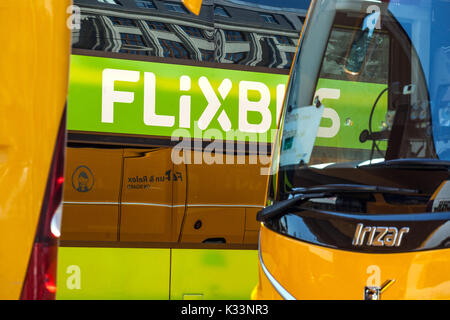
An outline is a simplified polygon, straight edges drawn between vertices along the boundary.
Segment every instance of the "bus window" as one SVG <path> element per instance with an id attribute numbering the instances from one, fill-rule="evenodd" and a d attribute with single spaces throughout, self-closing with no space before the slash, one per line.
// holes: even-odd
<path id="1" fill-rule="evenodd" d="M 311 140 L 315 147 L 305 151 L 307 155 L 303 160 L 311 165 L 319 165 L 343 162 L 383 161 L 391 159 L 415 157 L 426 158 L 435 152 L 428 127 L 429 119 L 427 91 L 423 88 L 424 82 L 419 69 L 412 74 L 410 65 L 418 60 L 414 49 L 404 33 L 395 22 L 385 17 L 382 27 L 367 31 L 366 20 L 372 15 L 349 15 L 339 12 L 334 19 L 329 38 L 325 49 L 315 92 L 312 99 L 315 106 L 323 106 L 323 111 L 315 140 Z M 286 119 L 286 130 L 298 119 L 294 115 L 301 111 L 303 106 L 298 105 L 295 91 L 291 94 Z M 281 161 L 286 164 L 300 160 L 290 155 L 294 132 L 288 133 L 284 136 L 283 148 L 286 152 Z"/>
<path id="2" fill-rule="evenodd" d="M 323 60 L 315 95 L 325 105 L 324 114 L 320 124 L 319 131 L 316 142 L 317 146 L 311 156 L 316 163 L 331 163 L 343 158 L 349 161 L 358 160 L 364 153 L 369 159 L 372 145 L 368 142 L 361 144 L 359 137 L 361 133 L 369 127 L 373 127 L 373 131 L 383 130 L 387 125 L 386 119 L 388 95 L 381 95 L 370 121 L 366 115 L 371 113 L 371 109 L 378 96 L 386 87 L 388 83 L 388 67 L 390 44 L 390 36 L 385 32 L 375 31 L 369 38 L 365 38 L 365 43 L 361 44 L 359 38 L 367 37 L 368 31 L 361 32 L 350 27 L 358 23 L 347 17 L 337 17 L 331 32 Z M 356 64 L 355 60 L 359 58 L 353 53 L 364 50 L 357 46 L 366 46 L 366 54 L 359 63 L 358 67 L 354 66 L 355 71 L 350 71 L 351 63 Z M 376 145 L 377 151 L 386 150 L 386 142 L 378 142 Z M 385 157 L 377 152 L 376 157 Z M 357 87 L 358 99 L 354 94 Z M 348 147 L 338 149 L 344 144 Z M 336 148 L 330 151 L 330 147 Z"/>
<path id="3" fill-rule="evenodd" d="M 94 7 L 83 7 L 81 15 L 81 28 L 73 33 L 73 48 L 84 49 L 118 53 L 136 58 L 149 57 L 171 58 L 206 62 L 214 60 L 214 26 L 211 6 L 203 6 L 199 16 L 191 14 L 185 10 L 175 11 L 170 9 L 182 7 L 179 3 L 168 6 L 160 1 L 152 2 L 153 8 L 143 8 L 130 0 L 130 3 L 124 3 L 124 6 L 115 8 L 114 12 L 105 10 L 104 6 L 99 5 Z M 129 10 L 140 10 L 143 14 L 130 16 Z"/>
<path id="4" fill-rule="evenodd" d="M 215 43 L 218 44 L 216 52 L 216 61 L 222 63 L 281 69 L 289 69 L 295 54 L 296 46 L 303 23 L 298 19 L 298 15 L 305 16 L 306 9 L 291 8 L 289 12 L 277 13 L 272 10 L 259 7 L 256 10 L 254 4 L 250 2 L 237 6 L 230 3 L 222 4 L 215 4 L 215 14 L 214 18 L 215 34 Z M 220 14 L 226 11 L 226 14 Z"/>
<path id="5" fill-rule="evenodd" d="M 258 6 L 258 0 L 237 5 L 228 0 L 219 4 L 213 3 L 203 3 L 199 16 L 186 12 L 179 12 L 174 20 L 174 11 L 169 10 L 162 2 L 156 1 L 151 9 L 144 11 L 145 15 L 132 17 L 128 10 L 136 10 L 134 4 L 125 3 L 120 7 L 116 7 L 113 14 L 101 5 L 93 7 L 82 7 L 80 29 L 73 32 L 73 49 L 102 51 L 127 55 L 132 59 L 144 59 L 148 57 L 170 58 L 188 60 L 206 63 L 211 62 L 277 69 L 289 69 L 294 57 L 299 36 L 308 6 L 304 3 L 298 3 L 295 8 L 276 13 L 271 9 Z"/>

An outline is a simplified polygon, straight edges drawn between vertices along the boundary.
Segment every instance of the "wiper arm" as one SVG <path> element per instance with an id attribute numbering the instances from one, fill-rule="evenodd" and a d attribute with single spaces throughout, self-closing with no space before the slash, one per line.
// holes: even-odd
<path id="1" fill-rule="evenodd" d="M 299 194 L 324 193 L 328 194 L 347 193 L 379 193 L 402 194 L 417 194 L 421 192 L 419 190 L 402 188 L 379 186 L 373 185 L 351 184 L 327 184 L 319 186 L 306 188 L 293 188 L 290 194 Z"/>
<path id="2" fill-rule="evenodd" d="M 315 187 L 303 188 L 294 188 L 291 192 L 292 198 L 278 202 L 261 210 L 257 214 L 257 220 L 262 222 L 275 217 L 280 214 L 285 210 L 300 203 L 316 198 L 323 198 L 342 193 L 378 193 L 401 194 L 420 194 L 419 190 L 400 188 L 388 187 L 371 185 L 349 184 L 329 184 Z"/>
<path id="3" fill-rule="evenodd" d="M 263 222 L 269 219 L 273 218 L 284 211 L 284 210 L 302 202 L 304 202 L 314 198 L 323 198 L 327 195 L 323 193 L 317 193 L 319 194 L 301 195 L 297 195 L 292 198 L 285 200 L 277 202 L 270 206 L 266 207 L 257 213 L 257 218 L 256 216 L 257 221 Z"/>
<path id="4" fill-rule="evenodd" d="M 388 160 L 371 164 L 369 164 L 359 167 L 390 167 L 409 168 L 413 168 L 418 167 L 422 168 L 427 169 L 441 168 L 446 169 L 450 168 L 450 161 L 443 160 L 430 158 L 407 158 L 401 159 Z"/>

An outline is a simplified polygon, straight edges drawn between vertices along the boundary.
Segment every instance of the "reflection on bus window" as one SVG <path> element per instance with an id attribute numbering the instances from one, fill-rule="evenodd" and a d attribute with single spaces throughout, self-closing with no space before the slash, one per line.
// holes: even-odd
<path id="1" fill-rule="evenodd" d="M 75 0 L 75 4 L 81 8 L 81 29 L 73 31 L 73 48 L 79 49 L 97 50 L 107 52 L 180 59 L 188 59 L 200 62 L 211 62 L 288 70 L 292 62 L 299 36 L 306 16 L 307 6 L 301 1 L 297 3 L 266 3 L 262 1 L 236 2 L 224 0 L 219 4 L 214 1 L 204 2 L 199 17 L 188 13 L 180 1 L 167 2 L 144 0 L 120 3 L 112 0 L 102 0 L 96 5 L 86 0 Z M 114 15 L 106 4 L 116 4 Z M 123 34 L 130 34 L 124 42 Z"/>

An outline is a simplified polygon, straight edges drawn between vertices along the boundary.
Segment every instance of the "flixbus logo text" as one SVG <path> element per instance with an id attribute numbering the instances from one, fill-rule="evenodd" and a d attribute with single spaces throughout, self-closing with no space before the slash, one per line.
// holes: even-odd
<path id="1" fill-rule="evenodd" d="M 211 122 L 216 119 L 222 130 L 226 132 L 235 129 L 247 133 L 265 133 L 270 130 L 273 120 L 270 108 L 271 94 L 268 86 L 261 82 L 241 80 L 235 85 L 230 79 L 224 78 L 216 90 L 212 85 L 207 76 L 201 76 L 198 80 L 198 86 L 206 102 L 204 106 L 194 106 L 203 109 L 199 119 L 194 119 L 197 123 L 199 129 L 204 130 L 210 127 Z M 185 74 L 178 79 L 179 88 L 173 87 L 174 94 L 180 93 L 177 114 L 167 112 L 160 106 L 160 112 L 156 112 L 158 79 L 155 73 L 113 69 L 104 69 L 102 80 L 102 98 L 101 121 L 105 123 L 115 123 L 114 111 L 117 103 L 130 104 L 134 102 L 134 92 L 115 90 L 115 82 L 138 82 L 143 76 L 143 97 L 142 120 L 146 126 L 176 128 L 190 128 L 193 124 L 191 112 L 193 107 L 191 101 L 192 94 L 190 94 L 193 79 Z M 237 109 L 239 109 L 237 119 L 233 119 L 222 106 L 234 85 L 238 87 L 239 92 Z M 276 115 L 278 119 L 281 110 L 285 89 L 285 84 L 279 84 L 276 89 Z M 260 120 L 256 123 L 248 120 L 251 113 L 257 114 Z M 257 95 L 259 99 L 250 99 L 250 91 Z"/>

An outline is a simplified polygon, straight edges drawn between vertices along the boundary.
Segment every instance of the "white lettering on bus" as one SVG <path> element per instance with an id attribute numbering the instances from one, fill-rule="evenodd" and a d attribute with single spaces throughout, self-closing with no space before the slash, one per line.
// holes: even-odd
<path id="1" fill-rule="evenodd" d="M 324 138 L 332 138 L 337 135 L 340 129 L 340 118 L 338 113 L 334 109 L 325 107 L 322 117 L 327 118 L 332 120 L 332 127 L 319 127 L 317 134 L 317 137 Z M 317 91 L 315 95 L 321 102 L 325 99 L 332 99 L 336 100 L 340 98 L 340 89 L 321 88 Z"/>
<path id="2" fill-rule="evenodd" d="M 263 133 L 270 129 L 272 118 L 269 108 L 270 102 L 270 89 L 264 84 L 259 82 L 241 81 L 239 84 L 239 130 L 243 132 L 256 133 Z M 248 122 L 248 112 L 256 112 L 262 115 L 262 121 L 258 124 L 252 124 Z M 258 91 L 260 96 L 259 101 L 250 101 L 248 95 L 250 91 Z"/>
<path id="3" fill-rule="evenodd" d="M 239 131 L 247 133 L 265 133 L 270 130 L 273 116 L 270 109 L 271 95 L 269 88 L 264 83 L 251 81 L 239 81 L 239 88 L 238 115 L 237 124 Z M 232 89 L 233 85 L 231 79 L 223 79 L 216 92 L 207 77 L 203 76 L 197 82 L 207 103 L 197 123 L 199 130 L 206 130 L 215 118 L 218 122 L 222 129 L 227 132 L 233 129 L 232 122 L 222 105 Z M 115 103 L 135 103 L 135 93 L 115 90 L 115 82 L 139 82 L 141 72 L 115 69 L 104 69 L 102 77 L 102 100 L 101 123 L 115 123 L 114 113 Z M 156 93 L 157 78 L 154 73 L 144 71 L 144 100 L 143 121 L 147 126 L 175 127 L 175 115 L 164 115 L 156 113 L 157 100 Z M 179 128 L 191 128 L 191 111 L 192 106 L 190 93 L 191 87 L 191 77 L 184 75 L 179 78 L 180 84 L 179 91 L 183 93 L 179 100 L 179 115 L 178 124 Z M 285 84 L 279 84 L 276 89 L 276 120 L 280 117 L 285 88 Z M 259 113 L 261 117 L 260 123 L 250 123 L 249 114 Z M 259 100 L 255 101 L 248 96 L 253 91 L 259 93 Z"/>
<path id="4" fill-rule="evenodd" d="M 110 69 L 104 69 L 102 77 L 102 111 L 101 116 L 102 122 L 107 123 L 114 123 L 114 103 L 118 102 L 121 103 L 134 103 L 134 92 L 115 91 L 114 86 L 116 81 L 133 82 L 138 82 L 141 74 L 137 71 L 133 71 Z"/>

